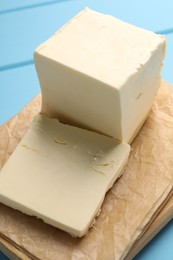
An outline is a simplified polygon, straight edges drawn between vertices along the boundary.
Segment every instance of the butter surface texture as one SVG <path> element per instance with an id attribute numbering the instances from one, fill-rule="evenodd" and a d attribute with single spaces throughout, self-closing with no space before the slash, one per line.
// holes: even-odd
<path id="1" fill-rule="evenodd" d="M 44 43 L 37 48 L 34 55 L 36 68 L 41 85 L 43 98 L 42 111 L 49 116 L 58 118 L 60 121 L 97 131 L 122 141 L 130 143 L 136 135 L 149 112 L 158 89 L 160 85 L 160 74 L 161 66 L 165 51 L 165 41 L 164 37 L 126 23 L 115 18 L 109 15 L 105 15 L 86 8 L 82 11 Z"/>
<path id="2" fill-rule="evenodd" d="M 50 119 L 42 115 L 38 115 L 31 124 L 30 128 L 3 168 L 0 174 L 0 201 L 5 204 L 11 207 L 19 210 L 29 215 L 33 215 L 44 220 L 44 221 L 73 235 L 80 237 L 87 233 L 95 218 L 99 211 L 107 190 L 112 186 L 114 182 L 120 175 L 129 155 L 130 148 L 129 144 L 117 143 L 113 139 L 93 132 L 62 124 L 54 119 Z"/>

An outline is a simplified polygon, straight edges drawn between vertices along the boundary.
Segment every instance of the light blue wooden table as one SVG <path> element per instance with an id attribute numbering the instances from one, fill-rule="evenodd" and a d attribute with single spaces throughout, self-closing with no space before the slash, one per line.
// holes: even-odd
<path id="1" fill-rule="evenodd" d="M 162 1 L 154 0 L 149 0 L 141 1 L 133 0 L 129 1 L 103 0 L 61 0 L 57 1 L 35 0 L 0 0 L 0 125 L 19 111 L 40 91 L 39 85 L 33 63 L 33 54 L 34 48 L 49 37 L 59 28 L 85 6 L 100 12 L 111 14 L 123 20 L 141 27 L 157 32 L 165 34 L 167 39 L 167 52 L 162 75 L 164 79 L 173 84 L 173 0 L 167 0 Z M 135 258 L 135 260 L 173 260 L 173 219 Z M 1 253 L 0 254 L 0 260 L 8 259 Z"/>

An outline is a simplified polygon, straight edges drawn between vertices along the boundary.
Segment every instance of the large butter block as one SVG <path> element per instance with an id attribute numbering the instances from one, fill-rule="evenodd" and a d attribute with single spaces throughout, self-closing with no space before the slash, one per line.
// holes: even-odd
<path id="1" fill-rule="evenodd" d="M 137 133 L 149 112 L 160 84 L 160 76 L 161 66 L 165 51 L 165 39 L 164 37 L 126 23 L 108 15 L 101 14 L 86 8 L 35 50 L 34 56 L 36 68 L 40 82 L 43 100 L 42 105 L 42 111 L 51 117 L 55 117 L 64 122 L 93 130 L 126 142 L 131 142 Z"/>
<path id="2" fill-rule="evenodd" d="M 73 235 L 80 237 L 87 233 L 95 218 L 99 211 L 107 190 L 112 186 L 114 182 L 120 175 L 129 155 L 130 147 L 128 144 L 118 143 L 113 139 L 96 133 L 60 123 L 55 119 L 50 119 L 44 116 L 38 115 L 32 123 L 30 128 L 3 168 L 0 174 L 0 202 L 19 210 L 29 215 L 33 215 L 44 220 L 44 221 Z"/>

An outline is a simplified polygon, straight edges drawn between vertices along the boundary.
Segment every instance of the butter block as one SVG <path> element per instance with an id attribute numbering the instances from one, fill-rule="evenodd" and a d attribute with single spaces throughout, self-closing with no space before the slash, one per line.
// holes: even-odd
<path id="1" fill-rule="evenodd" d="M 40 83 L 42 92 L 42 112 L 46 114 L 50 117 L 57 118 L 63 122 L 99 132 L 125 142 L 130 142 L 134 139 L 150 110 L 160 84 L 160 73 L 165 52 L 165 38 L 152 32 L 139 28 L 119 20 L 109 15 L 102 14 L 86 8 L 35 50 L 34 57 L 36 69 Z"/>
<path id="2" fill-rule="evenodd" d="M 130 149 L 130 145 L 123 143 L 118 143 L 113 139 L 103 135 L 60 123 L 55 119 L 51 119 L 41 115 L 37 115 L 26 134 L 17 147 L 5 165 L 0 173 L 0 202 L 19 210 L 29 215 L 37 216 L 46 222 L 71 234 L 80 237 L 87 233 L 97 214 L 98 214 L 106 192 L 120 175 L 129 155 Z"/>

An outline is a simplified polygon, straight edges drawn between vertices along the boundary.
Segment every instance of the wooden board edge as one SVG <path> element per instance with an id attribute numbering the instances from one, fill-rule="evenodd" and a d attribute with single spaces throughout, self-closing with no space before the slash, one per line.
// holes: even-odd
<path id="1" fill-rule="evenodd" d="M 163 208 L 158 214 L 154 220 L 148 228 L 134 244 L 125 258 L 125 260 L 130 260 L 134 258 L 158 233 L 166 226 L 166 224 L 173 219 L 173 193 L 172 195 L 167 202 Z"/>
<path id="2" fill-rule="evenodd" d="M 5 239 L 0 233 L 0 251 L 4 254 L 11 260 L 31 260 L 31 258 L 29 257 L 23 252 L 19 249 L 14 246 L 13 244 L 6 240 Z"/>

